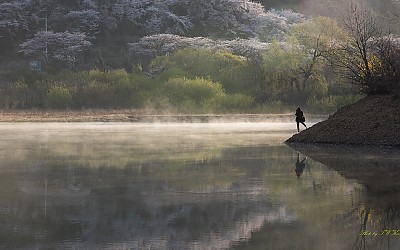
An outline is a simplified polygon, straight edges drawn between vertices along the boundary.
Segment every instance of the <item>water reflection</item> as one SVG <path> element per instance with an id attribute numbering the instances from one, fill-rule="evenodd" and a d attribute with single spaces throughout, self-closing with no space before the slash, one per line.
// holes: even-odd
<path id="1" fill-rule="evenodd" d="M 261 124 L 252 124 L 40 124 L 4 125 L 0 127 L 0 136 L 5 139 L 0 142 L 0 248 L 45 249 L 67 248 L 82 249 L 322 249 L 350 249 L 361 247 L 368 249 L 395 249 L 399 247 L 398 238 L 391 236 L 372 237 L 359 235 L 367 230 L 390 229 L 398 227 L 397 192 L 377 195 L 355 181 L 347 179 L 306 152 L 299 150 L 301 154 L 281 143 L 289 136 L 292 124 Z M 297 178 L 293 171 L 297 164 L 303 164 L 301 178 Z M 305 155 L 311 156 L 305 161 Z"/>
<path id="2" fill-rule="evenodd" d="M 300 161 L 300 154 L 298 151 L 297 156 L 297 161 L 295 165 L 295 172 L 297 177 L 300 177 L 304 170 L 306 166 L 306 163 L 305 162 L 307 158 L 307 157 L 306 155 L 302 161 Z"/>
<path id="3" fill-rule="evenodd" d="M 363 191 L 357 202 L 353 206 L 353 208 L 341 216 L 338 221 L 342 225 L 347 225 L 357 236 L 350 240 L 354 243 L 351 247 L 361 249 L 398 249 L 400 246 L 400 185 L 400 167 L 399 162 L 400 158 L 399 149 L 382 149 L 363 147 L 364 148 L 351 147 L 299 145 L 294 144 L 291 147 L 303 153 L 333 169 L 348 179 L 353 179 L 363 184 Z"/>

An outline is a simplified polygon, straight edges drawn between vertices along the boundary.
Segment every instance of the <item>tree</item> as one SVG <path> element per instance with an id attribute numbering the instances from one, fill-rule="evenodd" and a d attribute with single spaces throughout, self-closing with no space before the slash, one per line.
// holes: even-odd
<path id="1" fill-rule="evenodd" d="M 131 57 L 136 59 L 136 63 L 141 63 L 146 68 L 151 59 L 157 56 L 167 54 L 183 48 L 198 48 L 209 49 L 215 51 L 225 51 L 232 52 L 233 54 L 246 57 L 254 66 L 254 70 L 262 64 L 262 59 L 261 52 L 267 50 L 270 44 L 258 41 L 260 40 L 254 39 L 217 40 L 213 40 L 205 37 L 186 37 L 168 34 L 159 34 L 155 35 L 142 37 L 137 43 L 129 43 L 129 54 Z"/>
<path id="2" fill-rule="evenodd" d="M 1 33 L 0 41 L 2 42 L 0 50 L 0 54 L 6 53 L 9 51 L 14 49 L 14 45 L 20 36 L 25 36 L 29 31 L 29 19 L 27 14 L 24 10 L 22 4 L 18 2 L 14 3 L 4 3 L 0 4 L 0 35 Z"/>
<path id="3" fill-rule="evenodd" d="M 394 35 L 388 35 L 376 38 L 371 41 L 371 45 L 373 52 L 375 60 L 371 62 L 375 67 L 374 71 L 376 71 L 379 73 L 376 80 L 382 89 L 390 93 L 400 93 L 400 38 Z"/>
<path id="4" fill-rule="evenodd" d="M 333 72 L 327 68 L 327 61 L 325 58 L 330 49 L 330 45 L 346 37 L 346 33 L 344 31 L 335 20 L 328 17 L 315 17 L 293 26 L 291 30 L 288 40 L 294 42 L 302 52 L 304 56 L 301 62 L 296 70 L 297 74 L 296 78 L 291 79 L 299 86 L 298 90 L 300 96 L 307 97 L 303 92 L 311 92 L 306 89 L 313 85 L 316 78 L 321 82 L 327 82 L 331 83 L 335 81 L 337 76 L 329 73 Z M 331 79 L 328 78 L 331 75 Z"/>
<path id="5" fill-rule="evenodd" d="M 347 33 L 347 37 L 340 42 L 332 43 L 331 49 L 328 57 L 332 65 L 336 67 L 338 73 L 342 76 L 360 87 L 360 90 L 368 94 L 391 94 L 400 90 L 399 86 L 400 79 L 399 75 L 400 71 L 400 64 L 399 60 L 400 54 L 400 39 L 392 35 L 384 35 L 382 29 L 377 25 L 376 20 L 371 11 L 364 9 L 359 9 L 353 5 L 347 16 L 343 18 L 343 26 Z"/>
<path id="6" fill-rule="evenodd" d="M 69 67 L 73 67 L 77 63 L 79 54 L 90 48 L 91 44 L 87 39 L 86 35 L 78 32 L 74 33 L 66 32 L 58 33 L 50 31 L 41 31 L 36 34 L 33 38 L 28 40 L 20 45 L 20 51 L 25 55 L 30 56 L 34 56 L 50 61 L 56 61 L 64 63 Z M 46 55 L 46 51 L 48 52 Z"/>
<path id="7" fill-rule="evenodd" d="M 289 31 L 294 25 L 305 21 L 304 15 L 288 10 L 283 10 L 279 11 L 271 10 L 267 12 L 263 12 L 258 14 L 253 17 L 251 22 L 250 27 L 254 32 L 257 38 L 265 42 L 270 42 L 274 40 L 284 40 L 284 38 Z"/>
<path id="8" fill-rule="evenodd" d="M 343 77 L 360 86 L 362 90 L 368 93 L 378 93 L 383 91 L 376 80 L 376 78 L 379 74 L 375 67 L 376 58 L 372 51 L 370 42 L 375 38 L 381 36 L 381 32 L 376 23 L 375 19 L 370 11 L 366 9 L 359 9 L 353 5 L 349 11 L 347 16 L 344 17 L 342 23 L 344 29 L 348 34 L 347 39 L 345 38 L 341 41 L 337 41 L 333 44 L 328 57 L 333 65 L 338 69 L 338 73 Z"/>
<path id="9" fill-rule="evenodd" d="M 72 11 L 71 11 L 65 15 L 65 16 L 67 20 L 67 26 L 69 31 L 72 32 L 83 32 L 92 36 L 99 32 L 100 18 L 100 14 L 98 11 L 92 10 L 88 9 L 90 10 Z"/>
<path id="10" fill-rule="evenodd" d="M 138 42 L 142 37 L 162 34 L 170 34 L 188 37 L 206 37 L 212 39 L 228 40 L 236 41 L 242 39 L 257 39 L 264 42 L 268 42 L 274 39 L 283 40 L 286 33 L 294 24 L 305 20 L 303 15 L 290 11 L 274 11 L 266 12 L 261 4 L 248 0 L 115 0 L 110 1 L 100 0 L 76 0 L 72 1 L 52 0 L 18 0 L 14 1 L 0 2 L 0 35 L 1 54 L 16 54 L 18 45 L 32 39 L 37 32 L 50 30 L 58 34 L 67 31 L 71 33 L 78 32 L 85 33 L 94 44 L 94 48 L 91 60 L 97 67 L 112 68 L 120 67 L 131 68 L 131 63 L 127 56 L 127 44 Z"/>
<path id="11" fill-rule="evenodd" d="M 111 14 L 117 20 L 122 23 L 134 25 L 144 30 L 148 35 L 162 33 L 168 33 L 184 35 L 192 28 L 193 24 L 187 15 L 182 15 L 174 12 L 174 7 L 177 6 L 185 7 L 187 1 L 162 1 L 158 0 L 154 1 L 132 0 L 119 0 L 110 8 L 112 9 Z"/>

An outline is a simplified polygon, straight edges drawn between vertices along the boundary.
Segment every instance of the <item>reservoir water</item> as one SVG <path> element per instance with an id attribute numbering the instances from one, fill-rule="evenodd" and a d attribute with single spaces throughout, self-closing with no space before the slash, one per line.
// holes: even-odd
<path id="1" fill-rule="evenodd" d="M 353 151 L 349 149 L 292 148 L 282 143 L 295 132 L 295 123 L 261 123 L 254 123 L 66 123 L 0 123 L 0 249 L 300 249 L 400 249 L 400 178 L 395 174 L 400 167 L 400 153 L 372 150 Z M 369 171 L 363 172 L 364 165 Z"/>

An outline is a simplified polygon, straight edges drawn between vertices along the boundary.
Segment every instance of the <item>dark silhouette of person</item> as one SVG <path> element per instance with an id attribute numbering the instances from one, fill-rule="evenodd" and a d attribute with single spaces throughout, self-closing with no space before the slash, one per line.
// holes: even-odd
<path id="1" fill-rule="evenodd" d="M 305 163 L 305 162 L 307 158 L 307 155 L 300 163 L 300 157 L 298 152 L 297 154 L 297 161 L 295 165 L 295 170 L 297 177 L 301 177 L 300 176 L 303 172 L 306 164 Z"/>
<path id="2" fill-rule="evenodd" d="M 299 128 L 299 123 L 303 124 L 306 129 L 307 129 L 307 127 L 304 122 L 305 122 L 305 118 L 303 112 L 300 108 L 301 107 L 298 107 L 295 114 L 296 118 L 297 128 L 298 132 L 300 131 Z"/>

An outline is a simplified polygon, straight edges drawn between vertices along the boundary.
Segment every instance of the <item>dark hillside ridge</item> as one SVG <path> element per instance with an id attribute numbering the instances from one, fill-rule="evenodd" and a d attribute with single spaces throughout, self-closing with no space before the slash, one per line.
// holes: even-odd
<path id="1" fill-rule="evenodd" d="M 393 147 L 400 147 L 400 98 L 392 95 L 371 95 L 353 104 L 345 106 L 327 119 L 289 138 L 285 143 L 329 144 L 358 145 L 384 146 Z"/>

